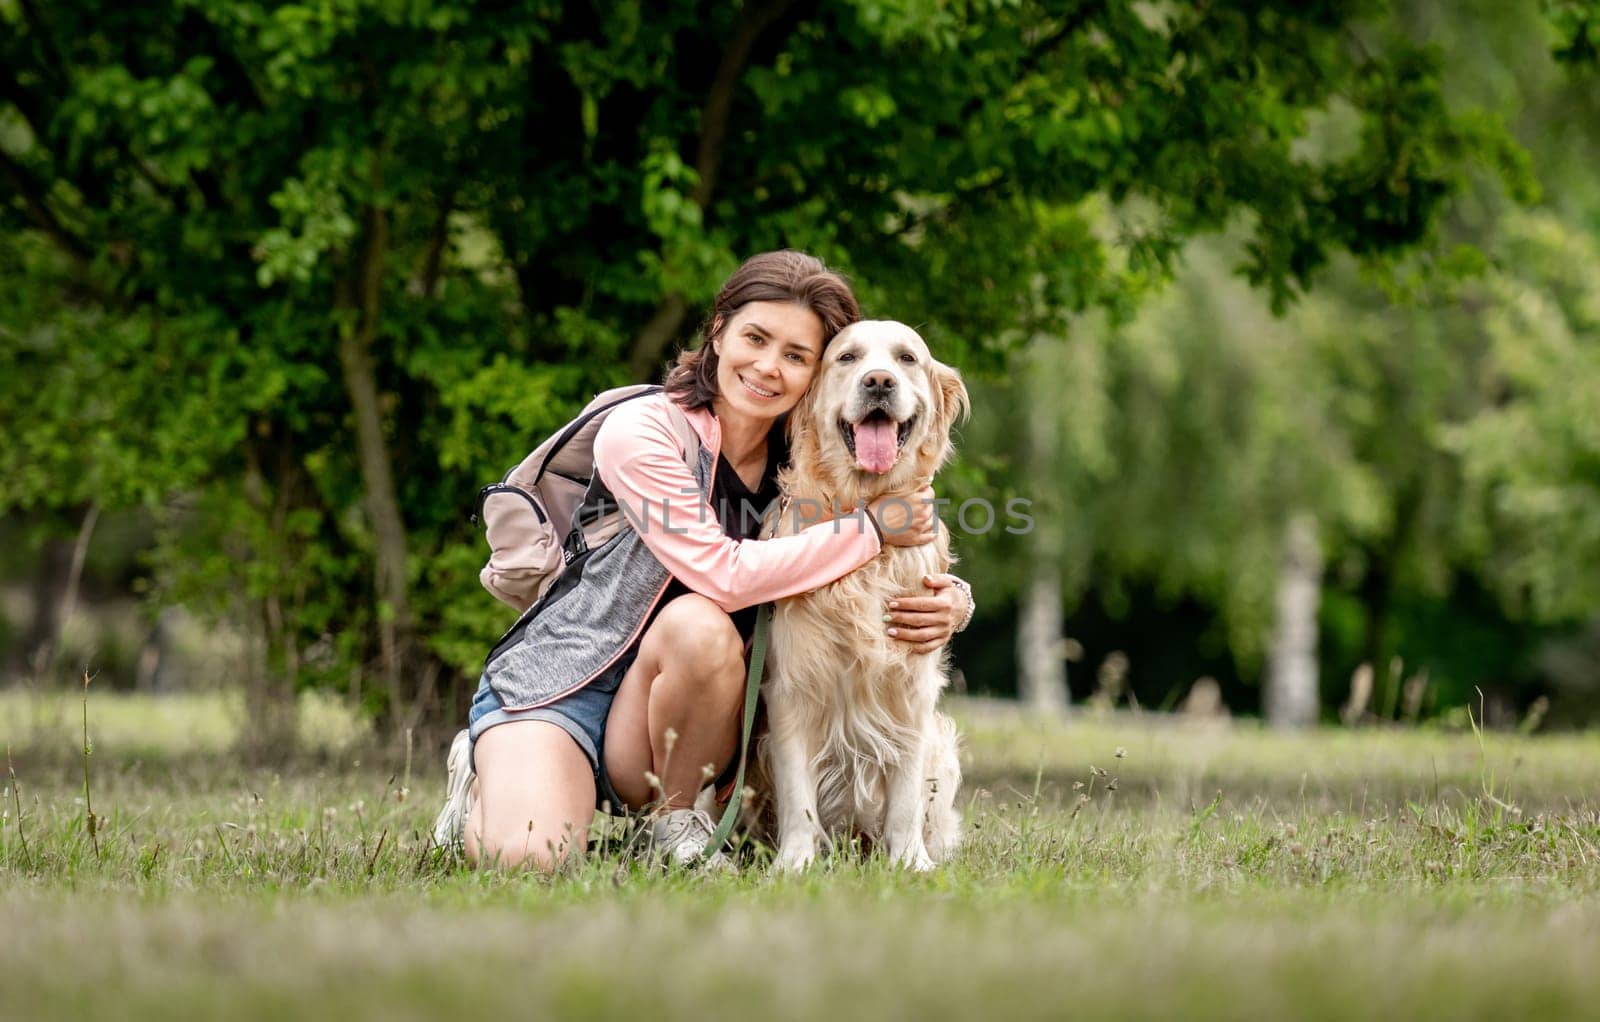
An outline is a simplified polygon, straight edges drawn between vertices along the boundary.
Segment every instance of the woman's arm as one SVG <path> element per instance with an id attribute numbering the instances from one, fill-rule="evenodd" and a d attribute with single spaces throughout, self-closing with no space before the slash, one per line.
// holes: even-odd
<path id="1" fill-rule="evenodd" d="M 885 617 L 885 626 L 890 636 L 913 646 L 913 653 L 930 653 L 947 644 L 953 634 L 964 629 L 970 621 L 975 607 L 969 584 L 953 574 L 936 574 L 924 577 L 924 586 L 934 594 L 930 596 L 910 594 L 890 600 Z"/>
<path id="2" fill-rule="evenodd" d="M 873 559 L 883 543 L 876 523 L 864 512 L 811 526 L 796 535 L 766 540 L 735 541 L 725 535 L 678 448 L 667 409 L 658 401 L 638 400 L 619 407 L 605 421 L 595 438 L 595 469 L 649 549 L 672 575 L 728 612 L 814 589 L 833 581 Z"/>

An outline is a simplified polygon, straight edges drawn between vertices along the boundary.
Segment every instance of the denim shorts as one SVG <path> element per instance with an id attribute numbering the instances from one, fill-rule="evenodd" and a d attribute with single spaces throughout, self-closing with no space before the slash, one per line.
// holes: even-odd
<path id="1" fill-rule="evenodd" d="M 474 744 L 488 730 L 502 723 L 536 720 L 552 723 L 566 731 L 587 756 L 593 770 L 597 793 L 596 804 L 616 814 L 626 813 L 626 805 L 611 785 L 604 763 L 604 731 L 611 705 L 626 673 L 636 658 L 639 649 L 636 644 L 620 656 L 613 665 L 587 685 L 544 706 L 521 710 L 508 710 L 483 677 L 471 705 L 468 716 L 470 741 Z"/>

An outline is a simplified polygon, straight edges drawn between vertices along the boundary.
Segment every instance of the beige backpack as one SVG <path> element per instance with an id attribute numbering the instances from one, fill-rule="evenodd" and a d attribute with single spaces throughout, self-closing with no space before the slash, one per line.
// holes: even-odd
<path id="1" fill-rule="evenodd" d="M 482 520 L 492 554 L 480 573 L 480 582 L 493 596 L 522 612 L 537 602 L 560 576 L 569 558 L 582 549 L 594 549 L 611 538 L 622 525 L 622 512 L 618 508 L 575 528 L 574 518 L 594 475 L 594 438 L 607 416 L 623 402 L 663 392 L 661 386 L 641 384 L 610 389 L 596 396 L 579 415 L 510 470 L 500 482 L 481 489 L 473 521 Z M 668 400 L 673 422 L 691 471 L 698 459 L 699 441 L 681 408 Z"/>

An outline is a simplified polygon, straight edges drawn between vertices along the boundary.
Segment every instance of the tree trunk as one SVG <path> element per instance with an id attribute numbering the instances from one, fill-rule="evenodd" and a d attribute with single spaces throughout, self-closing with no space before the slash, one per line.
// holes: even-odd
<path id="1" fill-rule="evenodd" d="M 1267 723 L 1279 729 L 1315 725 L 1319 714 L 1318 654 L 1318 615 L 1322 577 L 1322 558 L 1314 515 L 1304 513 L 1293 516 L 1286 529 L 1276 597 L 1276 620 L 1268 656 L 1264 701 Z"/>
<path id="2" fill-rule="evenodd" d="M 710 208 L 723 155 L 738 86 L 760 36 L 794 9 L 798 0 L 771 0 L 767 3 L 747 4 L 723 52 L 710 89 L 701 110 L 695 165 L 697 183 L 689 199 L 705 214 Z M 651 382 L 658 372 L 661 359 L 689 312 L 684 296 L 674 293 L 664 295 L 653 316 L 634 338 L 628 359 L 630 376 L 637 382 Z"/>
<path id="3" fill-rule="evenodd" d="M 1393 586 L 1388 560 L 1370 560 L 1360 588 L 1360 597 L 1364 613 L 1364 629 L 1361 662 L 1370 665 L 1374 673 L 1374 691 L 1383 684 L 1381 678 L 1388 661 L 1388 640 L 1387 629 Z M 1381 700 L 1374 700 L 1374 705 L 1381 705 Z"/>
<path id="4" fill-rule="evenodd" d="M 294 677 L 274 662 L 271 621 L 263 620 L 245 645 L 243 666 L 245 718 L 240 727 L 236 751 L 245 763 L 253 765 L 278 765 L 290 761 L 298 749 L 298 715 Z M 263 605 L 263 618 L 268 615 Z"/>
<path id="5" fill-rule="evenodd" d="M 635 337 L 629 357 L 629 376 L 635 382 L 655 382 L 659 376 L 660 363 L 674 337 L 688 315 L 688 305 L 681 295 L 670 294 L 665 296 L 650 320 Z"/>
<path id="6" fill-rule="evenodd" d="M 101 512 L 97 504 L 90 504 L 83 515 L 75 540 L 69 545 L 64 539 L 53 538 L 46 541 L 34 588 L 34 609 L 28 633 L 20 645 L 19 668 L 36 677 L 47 677 L 53 672 L 60 654 L 64 633 L 76 608 L 77 598 L 89 546 Z"/>
<path id="7" fill-rule="evenodd" d="M 1061 714 L 1067 712 L 1070 701 L 1062 632 L 1061 552 L 1062 537 L 1055 516 L 1043 515 L 1029 539 L 1033 545 L 1030 576 L 1022 596 L 1017 637 L 1020 697 L 1026 706 L 1042 711 Z M 1044 373 L 1034 372 L 1029 374 L 1026 431 L 1026 462 L 1029 478 L 1046 479 L 1055 476 L 1060 447 L 1060 420 L 1056 414 L 1057 404 L 1042 393 Z"/>
<path id="8" fill-rule="evenodd" d="M 1053 559 L 1049 564 L 1035 563 L 1035 569 L 1022 598 L 1017 637 L 1017 655 L 1019 667 L 1019 695 L 1023 703 L 1031 709 L 1063 715 L 1068 709 L 1069 695 L 1061 631 L 1062 611 L 1060 573 Z"/>
<path id="9" fill-rule="evenodd" d="M 383 416 L 372 350 L 379 321 L 385 260 L 388 244 L 388 223 L 385 211 L 375 204 L 366 209 L 363 251 L 354 272 L 341 289 L 341 305 L 356 312 L 354 323 L 341 327 L 338 355 L 355 425 L 364 507 L 374 532 L 380 654 L 379 668 L 390 703 L 384 716 L 391 721 L 401 719 L 408 698 L 403 681 L 410 644 L 411 620 L 407 578 L 408 540 L 392 472 L 392 461 L 383 434 Z M 381 193 L 381 160 L 374 156 L 373 192 Z"/>
<path id="10" fill-rule="evenodd" d="M 1396 487 L 1393 531 L 1381 544 L 1368 550 L 1367 566 L 1360 590 L 1360 597 L 1365 613 L 1365 633 L 1361 661 L 1372 666 L 1374 687 L 1371 705 L 1375 713 L 1381 713 L 1383 707 L 1394 705 L 1389 689 L 1399 681 L 1390 676 L 1399 669 L 1391 654 L 1389 626 L 1396 586 L 1396 576 L 1403 559 L 1420 527 L 1419 518 L 1424 504 L 1422 480 L 1409 478 Z"/>
<path id="11" fill-rule="evenodd" d="M 44 661 L 50 657 L 61 627 L 61 609 L 73 552 L 73 543 L 66 538 L 53 536 L 46 539 L 41 550 L 31 590 L 32 611 L 28 627 L 15 648 L 11 667 L 18 678 L 41 674 L 45 669 Z"/>
<path id="12" fill-rule="evenodd" d="M 285 623 L 280 595 L 275 587 L 250 603 L 251 611 L 239 677 L 243 679 L 244 711 L 236 751 L 244 762 L 255 765 L 283 764 L 295 753 L 298 743 L 296 692 L 299 658 L 292 623 Z M 282 536 L 290 502 L 291 473 L 282 462 L 270 473 L 263 470 L 260 435 L 250 430 L 244 448 L 245 468 L 241 491 L 256 513 L 269 523 L 272 534 Z M 276 556 L 278 551 L 254 549 L 251 556 Z M 280 448 L 284 440 L 275 437 L 272 445 Z"/>

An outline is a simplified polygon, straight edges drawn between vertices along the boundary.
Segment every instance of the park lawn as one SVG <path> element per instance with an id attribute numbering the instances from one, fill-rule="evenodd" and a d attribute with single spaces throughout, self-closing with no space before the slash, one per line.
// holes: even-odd
<path id="1" fill-rule="evenodd" d="M 902 875 L 878 861 L 839 855 L 805 878 L 772 878 L 756 863 L 734 878 L 657 874 L 623 854 L 623 835 L 557 878 L 468 873 L 431 852 L 424 837 L 443 786 L 438 755 L 378 755 L 325 705 L 297 767 L 254 771 L 231 763 L 226 708 L 215 700 L 90 697 L 90 800 L 101 822 L 92 840 L 86 829 L 80 739 L 67 725 L 82 704 L 0 695 L 0 740 L 13 747 L 0 840 L 0 1018 L 341 1017 L 398 1019 L 502 1013 L 605 1017 L 1054 1016 L 1113 1017 L 1594 1017 L 1600 991 L 1600 738 L 1374 730 L 1276 736 L 1249 725 L 1116 715 L 1047 722 L 984 703 L 956 704 L 967 738 L 967 843 L 957 860 L 928 877 Z"/>

